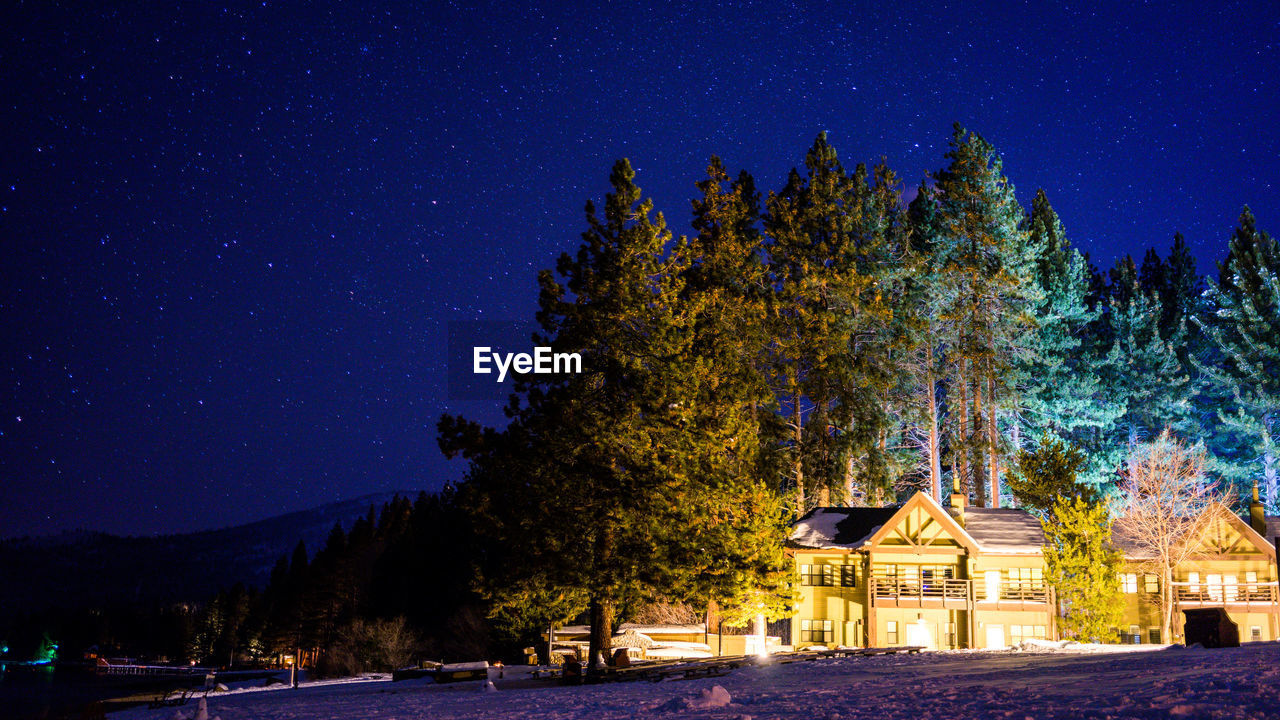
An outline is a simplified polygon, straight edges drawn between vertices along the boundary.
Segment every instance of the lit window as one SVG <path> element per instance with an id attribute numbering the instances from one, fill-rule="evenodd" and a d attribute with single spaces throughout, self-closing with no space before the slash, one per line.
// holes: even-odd
<path id="1" fill-rule="evenodd" d="M 1223 578 L 1225 600 L 1229 602 L 1237 599 L 1238 595 L 1237 576 L 1233 575 L 1228 575 Z"/>
<path id="2" fill-rule="evenodd" d="M 898 623 L 895 621 L 887 621 L 886 625 L 887 627 L 886 640 L 888 645 L 894 645 L 898 644 Z"/>
<path id="3" fill-rule="evenodd" d="M 1141 635 L 1139 625 L 1131 625 L 1129 628 L 1128 638 L 1130 643 L 1135 644 L 1141 644 Z"/>
<path id="4" fill-rule="evenodd" d="M 1011 644 L 1016 646 L 1024 640 L 1033 639 L 1044 639 L 1046 636 L 1046 626 L 1020 625 L 1010 625 L 1010 638 Z"/>
<path id="5" fill-rule="evenodd" d="M 801 619 L 801 643 L 822 643 L 831 642 L 833 638 L 833 624 L 831 620 L 815 620 Z"/>
<path id="6" fill-rule="evenodd" d="M 1261 626 L 1251 626 L 1250 631 L 1250 641 L 1254 642 L 1258 642 L 1262 640 L 1262 630 Z"/>
<path id="7" fill-rule="evenodd" d="M 833 585 L 834 571 L 834 567 L 829 565 L 801 565 L 802 585 L 809 586 L 828 586 Z"/>
<path id="8" fill-rule="evenodd" d="M 1221 601 L 1223 597 L 1223 587 L 1222 576 L 1218 574 L 1208 574 L 1206 577 L 1207 592 L 1210 600 L 1217 601 Z"/>
<path id="9" fill-rule="evenodd" d="M 1144 592 L 1154 594 L 1159 592 L 1159 586 L 1158 577 L 1154 574 L 1145 574 L 1144 579 Z"/>
<path id="10" fill-rule="evenodd" d="M 1121 587 L 1123 593 L 1137 593 L 1137 574 L 1131 573 L 1124 574 L 1120 574 L 1119 576 Z"/>
<path id="11" fill-rule="evenodd" d="M 1200 577 L 1198 572 L 1188 572 L 1188 580 L 1189 586 L 1188 591 L 1191 593 L 1196 594 L 1200 593 Z"/>
<path id="12" fill-rule="evenodd" d="M 1258 592 L 1257 581 L 1257 571 L 1247 571 L 1245 579 L 1247 584 L 1248 584 L 1247 591 L 1250 595 L 1254 594 Z"/>

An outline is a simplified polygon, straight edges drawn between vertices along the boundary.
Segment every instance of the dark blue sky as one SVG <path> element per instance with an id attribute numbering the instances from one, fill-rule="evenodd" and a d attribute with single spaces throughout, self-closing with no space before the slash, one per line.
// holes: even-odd
<path id="1" fill-rule="evenodd" d="M 1242 204 L 1251 204 L 1264 229 L 1279 230 L 1280 7 L 1273 2 L 1087 5 L 882 3 L 545 7 L 429 3 L 425 10 L 358 2 L 305 11 L 275 3 L 36 4 L 7 7 L 0 25 L 0 536 L 81 528 L 145 534 L 227 525 L 374 491 L 433 488 L 462 472 L 435 449 L 434 422 L 446 410 L 497 420 L 496 403 L 449 402 L 444 381 L 448 322 L 531 318 L 537 271 L 577 244 L 585 201 L 603 195 L 611 162 L 625 155 L 678 233 L 688 228 L 688 201 L 711 153 L 753 173 L 762 189 L 778 188 L 819 131 L 827 130 L 847 165 L 884 156 L 910 188 L 939 166 L 953 120 L 979 131 L 998 147 L 1023 202 L 1044 186 L 1074 242 L 1104 265 L 1185 234 L 1206 273 L 1221 255 Z"/>

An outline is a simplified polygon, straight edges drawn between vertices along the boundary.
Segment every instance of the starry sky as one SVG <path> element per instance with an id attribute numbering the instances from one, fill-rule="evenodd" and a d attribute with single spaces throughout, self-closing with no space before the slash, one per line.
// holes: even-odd
<path id="1" fill-rule="evenodd" d="M 464 471 L 435 448 L 434 424 L 443 411 L 500 421 L 498 400 L 451 400 L 445 383 L 449 323 L 531 319 L 536 297 L 535 274 L 578 243 L 584 202 L 604 196 L 611 162 L 625 155 L 676 232 L 687 232 L 693 187 L 713 152 L 774 190 L 824 129 L 848 166 L 884 156 L 909 188 L 940 167 L 953 120 L 979 131 L 998 147 L 1024 204 L 1043 186 L 1075 242 L 1103 267 L 1184 233 L 1205 273 L 1221 256 L 1242 205 L 1250 204 L 1264 229 L 1280 230 L 1280 54 L 1280 7 L 1274 3 L 963 3 L 555 4 L 357 3 L 41 3 L 8 4 L 0 14 L 0 497 L 0 537 L 86 529 L 145 535 L 225 526 L 373 492 L 438 488 Z"/>

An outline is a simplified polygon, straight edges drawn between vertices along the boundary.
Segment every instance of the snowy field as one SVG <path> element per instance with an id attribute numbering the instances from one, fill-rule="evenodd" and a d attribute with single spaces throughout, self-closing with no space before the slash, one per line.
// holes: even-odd
<path id="1" fill-rule="evenodd" d="M 207 713 L 222 720 L 346 719 L 409 720 L 436 718 L 531 718 L 565 720 L 642 717 L 747 719 L 789 718 L 939 720 L 950 718 L 1063 718 L 1280 718 L 1280 643 L 1253 643 L 1241 648 L 1217 650 L 1123 646 L 1011 651 L 966 651 L 822 660 L 744 668 L 717 678 L 572 687 L 504 688 L 502 679 L 488 692 L 480 682 L 451 685 L 378 681 L 308 684 L 295 690 L 244 691 L 210 697 Z M 111 720 L 170 720 L 195 716 L 195 702 L 182 709 L 136 709 L 110 714 Z"/>

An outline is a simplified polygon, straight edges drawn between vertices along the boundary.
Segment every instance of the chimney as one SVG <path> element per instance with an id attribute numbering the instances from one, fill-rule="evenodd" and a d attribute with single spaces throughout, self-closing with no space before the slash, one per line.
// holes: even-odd
<path id="1" fill-rule="evenodd" d="M 953 477 L 953 487 L 949 502 L 951 513 L 963 528 L 965 522 L 964 513 L 964 509 L 967 503 L 967 496 L 961 491 L 958 477 Z"/>
<path id="2" fill-rule="evenodd" d="M 1265 536 L 1267 531 L 1265 513 L 1265 509 L 1259 499 L 1259 491 L 1257 482 L 1255 478 L 1252 486 L 1251 501 L 1249 505 L 1249 520 L 1251 527 L 1259 533 Z"/>

